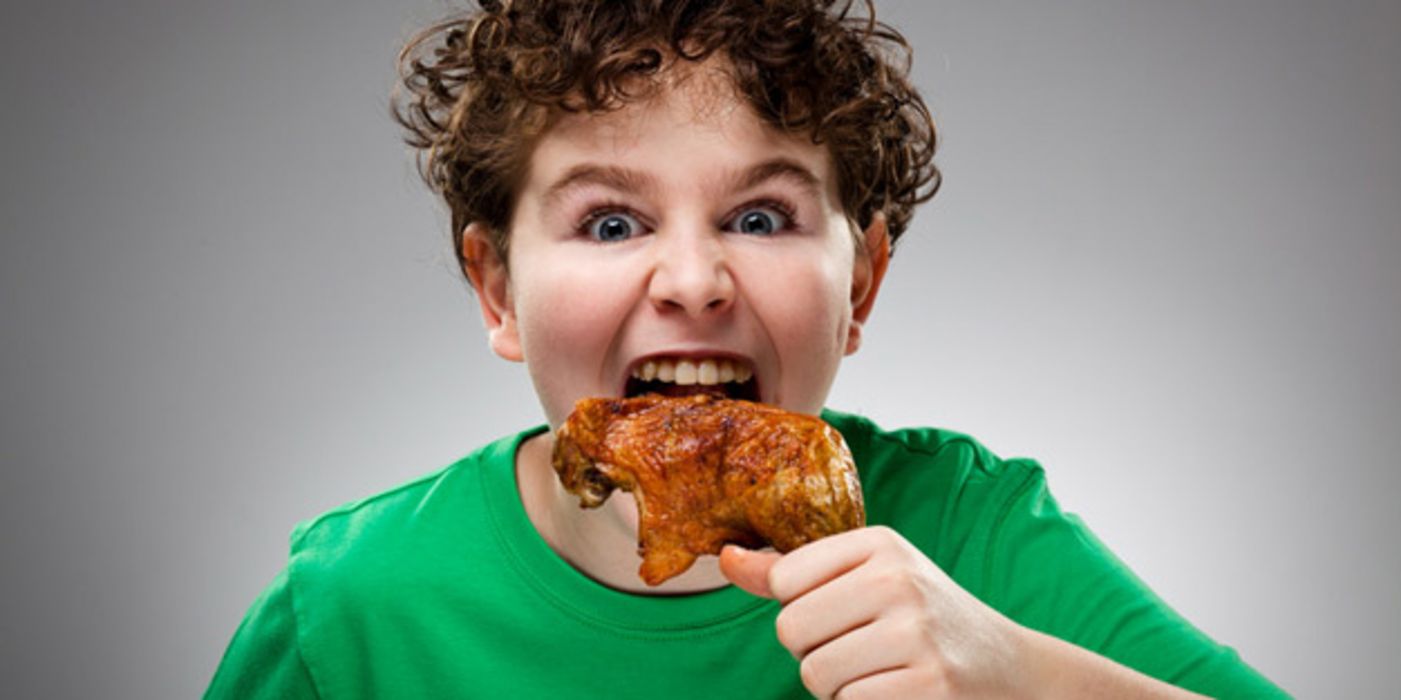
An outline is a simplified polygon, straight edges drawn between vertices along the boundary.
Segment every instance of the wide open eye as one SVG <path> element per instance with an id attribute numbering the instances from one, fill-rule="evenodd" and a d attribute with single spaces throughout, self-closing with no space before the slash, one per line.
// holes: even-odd
<path id="1" fill-rule="evenodd" d="M 592 217 L 586 224 L 585 228 L 589 236 L 599 242 L 612 242 L 626 240 L 641 232 L 644 228 L 636 218 L 629 214 L 621 212 L 611 212 Z"/>
<path id="2" fill-rule="evenodd" d="M 726 229 L 736 232 L 753 235 L 769 235 L 787 229 L 790 225 L 789 216 L 774 206 L 763 205 L 748 207 L 741 211 L 727 224 Z"/>

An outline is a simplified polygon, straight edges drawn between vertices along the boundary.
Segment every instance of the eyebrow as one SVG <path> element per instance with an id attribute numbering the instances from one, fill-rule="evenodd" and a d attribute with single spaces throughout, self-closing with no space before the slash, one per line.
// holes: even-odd
<path id="1" fill-rule="evenodd" d="M 544 202 L 552 203 L 570 189 L 587 185 L 599 185 L 626 193 L 641 192 L 657 189 L 656 179 L 647 173 L 618 166 L 583 163 L 569 168 L 565 174 L 548 186 L 543 195 Z M 816 195 L 820 195 L 822 190 L 821 181 L 811 170 L 792 159 L 780 157 L 764 161 L 721 180 L 731 182 L 735 191 L 749 190 L 773 179 L 786 179 Z"/>
<path id="2" fill-rule="evenodd" d="M 625 192 L 635 192 L 655 189 L 656 183 L 654 178 L 644 173 L 617 166 L 604 166 L 588 163 L 583 163 L 572 167 L 562 176 L 550 185 L 544 193 L 543 200 L 548 203 L 554 202 L 568 190 L 585 185 L 594 184 Z"/>
<path id="3" fill-rule="evenodd" d="M 814 195 L 821 195 L 821 180 L 810 170 L 794 160 L 780 157 L 762 162 L 750 168 L 737 178 L 738 190 L 748 190 L 773 179 L 786 179 L 809 191 Z"/>

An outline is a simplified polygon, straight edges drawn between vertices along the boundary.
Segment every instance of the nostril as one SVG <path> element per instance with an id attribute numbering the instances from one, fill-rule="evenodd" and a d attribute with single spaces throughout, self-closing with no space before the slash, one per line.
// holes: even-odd
<path id="1" fill-rule="evenodd" d="M 725 262 L 723 250 L 716 245 L 702 245 L 688 236 L 673 237 L 671 249 L 659 257 L 648 284 L 648 292 L 657 308 L 670 311 L 675 310 L 691 315 L 709 314 L 724 311 L 735 293 L 735 283 Z"/>
<path id="2" fill-rule="evenodd" d="M 653 302 L 659 309 L 692 315 L 707 315 L 722 312 L 730 306 L 732 300 L 729 296 L 721 295 L 694 295 L 689 298 L 685 295 L 656 295 Z"/>

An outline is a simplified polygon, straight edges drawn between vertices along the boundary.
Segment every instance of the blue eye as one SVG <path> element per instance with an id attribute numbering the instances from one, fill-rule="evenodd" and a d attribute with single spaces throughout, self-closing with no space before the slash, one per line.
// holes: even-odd
<path id="1" fill-rule="evenodd" d="M 787 229 L 790 225 L 789 217 L 785 214 L 772 206 L 754 206 L 741 211 L 729 224 L 728 229 L 741 233 L 753 235 L 769 235 Z"/>
<path id="2" fill-rule="evenodd" d="M 615 212 L 594 217 L 587 223 L 586 228 L 589 236 L 595 240 L 603 242 L 610 242 L 626 240 L 640 232 L 644 228 L 635 217 L 625 213 Z"/>

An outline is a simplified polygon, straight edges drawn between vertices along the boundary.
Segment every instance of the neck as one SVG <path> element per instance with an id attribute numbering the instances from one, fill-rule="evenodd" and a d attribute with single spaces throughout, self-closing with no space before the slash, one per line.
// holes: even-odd
<path id="1" fill-rule="evenodd" d="M 695 593 L 727 586 L 729 582 L 720 574 L 717 557 L 703 556 L 686 572 L 655 587 L 645 585 L 637 574 L 641 561 L 638 550 L 636 501 L 630 494 L 616 490 L 600 508 L 582 509 L 576 497 L 561 486 L 552 467 L 553 434 L 547 432 L 523 442 L 516 456 L 516 480 L 521 499 L 531 523 L 555 553 L 575 568 L 599 583 L 626 592 L 656 595 Z"/>

